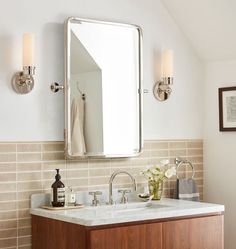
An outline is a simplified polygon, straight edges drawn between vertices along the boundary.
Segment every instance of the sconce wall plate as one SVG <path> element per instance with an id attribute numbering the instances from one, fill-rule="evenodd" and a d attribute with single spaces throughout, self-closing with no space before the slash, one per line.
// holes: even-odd
<path id="1" fill-rule="evenodd" d="M 171 87 L 169 86 L 173 84 L 173 77 L 165 77 L 160 81 L 156 82 L 153 88 L 153 93 L 156 99 L 160 101 L 164 101 L 168 99 L 172 91 Z"/>
<path id="2" fill-rule="evenodd" d="M 23 67 L 23 71 L 22 71 L 15 73 L 12 79 L 12 86 L 15 91 L 19 94 L 26 94 L 30 92 L 33 89 L 34 85 L 34 80 L 33 76 L 35 72 L 35 67 Z"/>

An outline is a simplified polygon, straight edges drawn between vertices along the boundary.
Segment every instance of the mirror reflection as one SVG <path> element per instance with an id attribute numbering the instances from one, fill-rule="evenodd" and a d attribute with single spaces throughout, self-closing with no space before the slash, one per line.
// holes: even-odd
<path id="1" fill-rule="evenodd" d="M 141 130 L 141 70 L 140 65 L 141 55 L 140 51 L 141 47 L 141 40 L 139 28 L 135 26 L 70 18 L 67 24 L 67 68 L 66 83 L 68 87 L 67 95 L 67 111 L 66 120 L 68 135 L 67 153 L 69 157 L 99 156 L 106 157 L 116 157 L 137 155 L 141 150 L 142 145 Z"/>

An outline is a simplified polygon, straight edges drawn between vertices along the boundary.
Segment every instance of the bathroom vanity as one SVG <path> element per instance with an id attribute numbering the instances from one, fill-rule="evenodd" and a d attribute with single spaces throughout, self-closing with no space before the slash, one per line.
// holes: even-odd
<path id="1" fill-rule="evenodd" d="M 50 211 L 39 208 L 35 208 L 31 209 L 32 219 L 32 248 L 35 249 L 190 249 L 223 249 L 223 218 L 224 206 L 214 204 L 168 199 L 163 199 L 160 201 L 127 203 L 127 204 L 110 205 L 93 207 L 89 206 L 79 210 L 55 211 Z"/>

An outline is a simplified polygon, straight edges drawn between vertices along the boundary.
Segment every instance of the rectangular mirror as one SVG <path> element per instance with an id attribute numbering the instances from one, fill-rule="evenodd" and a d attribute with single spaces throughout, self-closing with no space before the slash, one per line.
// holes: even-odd
<path id="1" fill-rule="evenodd" d="M 71 17 L 66 21 L 66 32 L 65 39 L 66 43 L 65 58 L 65 105 L 66 109 L 65 120 L 65 128 L 66 154 L 68 158 L 74 159 L 82 157 L 129 157 L 138 155 L 141 151 L 142 147 L 142 90 L 141 83 L 142 79 L 141 56 L 141 31 L 139 27 L 132 25 L 98 21 L 76 18 Z"/>

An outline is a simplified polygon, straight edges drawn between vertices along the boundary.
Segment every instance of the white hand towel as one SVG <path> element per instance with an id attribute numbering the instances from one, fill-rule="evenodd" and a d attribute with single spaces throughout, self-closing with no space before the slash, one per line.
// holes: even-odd
<path id="1" fill-rule="evenodd" d="M 75 97 L 72 102 L 71 109 L 71 131 L 72 129 L 71 136 L 71 149 L 72 155 L 79 156 L 83 156 L 86 152 L 85 140 L 84 133 L 84 120 L 85 104 L 85 100 L 80 96 L 78 97 Z"/>

